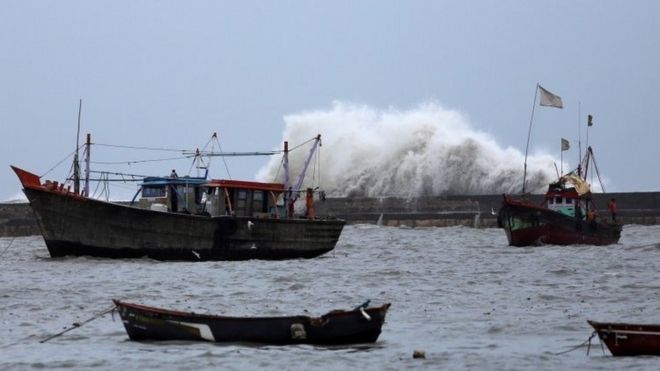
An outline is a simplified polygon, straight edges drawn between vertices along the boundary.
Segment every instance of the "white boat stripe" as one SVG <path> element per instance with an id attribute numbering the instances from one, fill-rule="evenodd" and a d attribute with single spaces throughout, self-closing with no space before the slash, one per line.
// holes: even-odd
<path id="1" fill-rule="evenodd" d="M 201 337 L 206 340 L 211 341 L 215 341 L 215 339 L 208 325 L 202 324 L 193 323 L 177 321 L 167 320 L 167 322 L 168 322 L 179 325 L 186 326 L 198 329 Z"/>

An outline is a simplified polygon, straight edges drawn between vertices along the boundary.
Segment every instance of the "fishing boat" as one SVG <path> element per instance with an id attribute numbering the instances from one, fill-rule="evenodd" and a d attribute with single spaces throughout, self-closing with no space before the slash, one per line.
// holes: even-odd
<path id="1" fill-rule="evenodd" d="M 109 202 L 89 197 L 87 182 L 82 190 L 78 185 L 73 188 L 51 180 L 43 181 L 34 173 L 12 166 L 20 181 L 34 214 L 51 257 L 60 257 L 70 255 L 115 258 L 135 258 L 146 257 L 159 260 L 205 261 L 212 260 L 279 259 L 314 258 L 334 249 L 345 223 L 342 219 L 317 217 L 313 211 L 313 189 L 307 189 L 307 207 L 304 215 L 294 213 L 294 204 L 300 194 L 307 164 L 320 142 L 320 135 L 315 138 L 308 159 L 295 185 L 289 185 L 288 165 L 285 183 L 271 183 L 231 180 L 208 180 L 204 177 L 180 177 L 175 174 L 165 177 L 145 177 L 132 203 Z M 285 142 L 284 163 L 288 164 L 288 144 Z"/>
<path id="2" fill-rule="evenodd" d="M 588 323 L 594 328 L 598 335 L 601 342 L 605 344 L 613 356 L 660 355 L 660 325 L 646 324 L 618 323 L 612 323 L 598 322 L 589 320 Z"/>
<path id="3" fill-rule="evenodd" d="M 572 245 L 577 244 L 600 245 L 608 245 L 617 243 L 620 238 L 622 226 L 607 219 L 599 214 L 593 200 L 589 184 L 585 180 L 580 170 L 576 170 L 559 178 L 556 182 L 550 184 L 541 204 L 535 204 L 524 197 L 516 198 L 507 195 L 503 195 L 503 202 L 498 214 L 498 223 L 505 231 L 510 246 L 528 246 L 548 244 L 557 245 Z M 590 146 L 583 161 L 586 169 L 593 152 Z M 578 169 L 582 168 L 581 164 Z"/>
<path id="4" fill-rule="evenodd" d="M 557 172 L 558 179 L 549 185 L 541 204 L 531 202 L 526 191 L 527 157 L 537 97 L 540 94 L 540 106 L 563 108 L 562 99 L 537 84 L 536 95 L 533 103 L 525 153 L 522 195 L 517 198 L 504 194 L 502 205 L 497 215 L 498 226 L 504 228 L 509 244 L 513 246 L 527 246 L 548 244 L 561 245 L 587 244 L 592 245 L 608 245 L 617 243 L 620 238 L 622 226 L 613 220 L 610 222 L 598 213 L 598 209 L 592 196 L 591 187 L 587 181 L 591 163 L 600 182 L 600 176 L 594 157 L 592 148 L 588 146 L 583 157 L 575 170 L 563 175 Z M 570 148 L 569 140 L 561 139 L 561 153 Z M 587 129 L 592 126 L 592 115 L 588 115 Z"/>
<path id="5" fill-rule="evenodd" d="M 303 315 L 272 317 L 232 317 L 176 311 L 123 302 L 119 300 L 114 301 L 130 340 L 176 340 L 222 342 L 241 342 L 282 345 L 291 344 L 339 345 L 377 342 L 390 303 L 378 307 L 368 307 L 368 302 L 352 310 L 333 310 L 319 317 L 312 317 Z"/>

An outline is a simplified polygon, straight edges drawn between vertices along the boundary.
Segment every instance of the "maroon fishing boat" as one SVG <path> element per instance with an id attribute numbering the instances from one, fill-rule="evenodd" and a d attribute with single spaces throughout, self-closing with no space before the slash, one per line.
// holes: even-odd
<path id="1" fill-rule="evenodd" d="M 234 317 L 176 311 L 123 302 L 118 300 L 114 300 L 130 340 L 174 340 L 224 342 L 243 342 L 280 345 L 295 344 L 339 345 L 375 342 L 379 337 L 390 303 L 377 307 L 368 307 L 369 301 L 352 310 L 333 310 L 319 317 L 312 317 L 303 315 L 268 317 Z"/>
<path id="2" fill-rule="evenodd" d="M 502 206 L 498 214 L 498 225 L 505 230 L 509 244 L 513 246 L 527 246 L 548 244 L 559 245 L 585 244 L 592 245 L 608 245 L 617 243 L 620 238 L 622 226 L 600 215 L 593 199 L 589 184 L 585 181 L 590 159 L 594 156 L 590 146 L 583 160 L 576 170 L 561 177 L 555 182 L 550 184 L 541 204 L 535 204 L 523 196 L 518 199 L 504 194 Z M 584 174 L 580 169 L 585 169 Z"/>
<path id="3" fill-rule="evenodd" d="M 611 323 L 599 322 L 588 320 L 588 323 L 594 328 L 598 335 L 601 342 L 605 344 L 613 356 L 660 355 L 660 325 L 648 324 L 616 323 Z"/>

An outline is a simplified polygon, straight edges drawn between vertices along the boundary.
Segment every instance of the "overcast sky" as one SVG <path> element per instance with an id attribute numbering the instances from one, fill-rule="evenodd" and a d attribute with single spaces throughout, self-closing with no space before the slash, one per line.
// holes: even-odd
<path id="1" fill-rule="evenodd" d="M 475 129 L 490 134 L 500 146 L 523 151 L 537 82 L 563 98 L 565 109 L 536 108 L 531 152 L 559 155 L 559 137 L 578 140 L 578 101 L 584 122 L 587 113 L 594 114 L 594 125 L 589 134 L 601 172 L 607 180 L 607 191 L 660 191 L 658 130 L 660 121 L 660 2 L 656 1 L 285 1 L 48 1 L 3 0 L 0 4 L 0 137 L 0 201 L 20 194 L 20 184 L 9 167 L 10 163 L 42 175 L 74 150 L 79 98 L 83 98 L 82 133 L 92 132 L 94 142 L 152 147 L 193 148 L 204 145 L 213 132 L 218 132 L 224 151 L 270 150 L 281 145 L 285 116 L 311 110 L 330 109 L 336 100 L 375 108 L 408 110 L 427 101 L 462 113 Z M 259 158 L 230 161 L 233 178 L 252 179 L 268 159 Z M 69 171 L 68 162 L 45 177 L 62 180 Z M 163 164 L 157 171 L 167 174 L 171 164 Z M 221 178 L 224 165 L 214 168 Z M 577 158 L 577 151 L 564 154 Z"/>

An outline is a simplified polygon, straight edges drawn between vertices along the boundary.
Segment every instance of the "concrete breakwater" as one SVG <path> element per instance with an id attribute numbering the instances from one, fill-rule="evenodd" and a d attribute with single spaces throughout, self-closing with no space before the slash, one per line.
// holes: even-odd
<path id="1" fill-rule="evenodd" d="M 345 219 L 350 223 L 381 223 L 388 226 L 406 226 L 413 227 L 436 226 L 442 227 L 460 225 L 475 227 L 497 227 L 496 214 L 500 207 L 503 199 L 503 195 L 479 195 L 475 196 L 456 196 L 407 198 L 335 198 L 316 203 L 317 215 L 329 214 Z M 630 192 L 620 193 L 594 194 L 593 200 L 601 217 L 609 217 L 607 203 L 612 198 L 616 199 L 619 210 L 617 220 L 623 224 L 660 225 L 660 192 Z M 534 203 L 540 204 L 543 200 L 544 195 L 532 195 L 528 198 Z"/>
<path id="2" fill-rule="evenodd" d="M 0 237 L 11 237 L 35 235 L 40 234 L 35 217 L 31 209 L 27 203 L 0 203 Z"/>
<path id="3" fill-rule="evenodd" d="M 331 215 L 344 219 L 350 224 L 366 223 L 373 224 L 380 223 L 387 226 L 397 226 L 420 227 L 436 226 L 440 227 L 460 225 L 480 228 L 498 226 L 495 214 L 500 207 L 502 199 L 502 195 L 483 195 L 479 196 L 451 196 L 408 198 L 393 197 L 373 198 L 329 198 L 324 202 L 316 201 L 315 206 L 318 215 Z M 594 194 L 594 201 L 602 217 L 609 217 L 606 205 L 610 198 L 616 198 L 619 209 L 618 220 L 625 224 L 655 225 L 660 223 L 660 192 L 630 192 L 626 193 Z M 32 211 L 27 203 L 0 203 L 0 237 L 40 235 L 37 223 Z M 543 195 L 530 195 L 530 201 L 541 204 Z"/>

